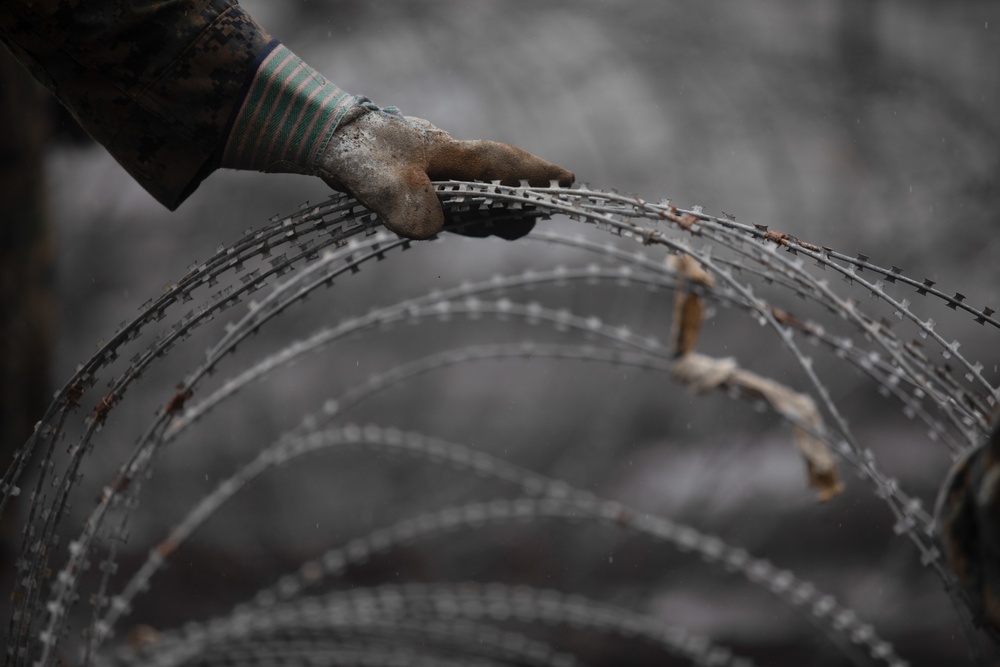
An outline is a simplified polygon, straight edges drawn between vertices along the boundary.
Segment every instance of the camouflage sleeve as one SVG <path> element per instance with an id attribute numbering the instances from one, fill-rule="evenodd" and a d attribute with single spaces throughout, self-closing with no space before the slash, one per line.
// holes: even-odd
<path id="1" fill-rule="evenodd" d="M 57 96 L 90 134 L 108 150 L 143 187 L 168 208 L 175 209 L 218 165 L 231 121 L 262 58 L 277 44 L 234 0 L 3 0 L 0 4 L 0 38 L 24 65 Z"/>

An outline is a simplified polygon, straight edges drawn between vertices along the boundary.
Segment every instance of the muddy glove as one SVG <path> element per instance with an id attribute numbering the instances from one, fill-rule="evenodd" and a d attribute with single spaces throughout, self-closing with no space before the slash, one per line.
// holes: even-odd
<path id="1" fill-rule="evenodd" d="M 515 147 L 491 141 L 458 141 L 422 119 L 403 117 L 394 108 L 380 109 L 363 97 L 350 96 L 326 80 L 281 44 L 262 61 L 234 123 L 222 159 L 222 167 L 273 172 L 298 173 L 318 176 L 335 189 L 353 194 L 362 204 L 377 213 L 387 228 L 402 236 L 415 239 L 429 239 L 444 228 L 443 210 L 431 181 L 444 179 L 494 181 L 516 186 L 524 179 L 534 186 L 548 186 L 552 180 L 564 186 L 572 185 L 574 174 Z M 489 232 L 508 239 L 527 234 L 534 221 L 492 227 Z M 469 231 L 469 235 L 483 235 L 483 229 Z"/>

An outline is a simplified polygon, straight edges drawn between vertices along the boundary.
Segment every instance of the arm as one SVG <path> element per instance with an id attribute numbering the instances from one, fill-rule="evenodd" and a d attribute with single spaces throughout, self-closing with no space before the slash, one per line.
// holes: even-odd
<path id="1" fill-rule="evenodd" d="M 143 187 L 168 208 L 175 209 L 218 164 L 218 147 L 224 142 L 228 123 L 262 51 L 272 38 L 231 0 L 182 0 L 171 2 L 118 2 L 114 0 L 33 0 L 4 0 L 0 5 L 0 37 L 22 63 L 55 94 L 93 138 L 103 145 Z"/>
<path id="2" fill-rule="evenodd" d="M 56 94 L 92 136 L 105 146 L 141 185 L 168 208 L 175 209 L 211 172 L 220 167 L 317 175 L 334 188 L 350 192 L 379 215 L 389 229 L 413 238 L 428 238 L 441 229 L 444 215 L 429 180 L 444 178 L 498 180 L 515 185 L 523 178 L 534 185 L 571 184 L 573 174 L 513 147 L 486 141 L 460 142 L 421 119 L 404 118 L 336 88 L 266 33 L 234 0 L 174 0 L 170 2 L 99 0 L 6 0 L 0 4 L 0 37 L 23 63 Z"/>

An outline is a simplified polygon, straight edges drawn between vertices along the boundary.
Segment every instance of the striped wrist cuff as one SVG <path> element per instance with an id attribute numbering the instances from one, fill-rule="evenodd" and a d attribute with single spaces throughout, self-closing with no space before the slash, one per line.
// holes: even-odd
<path id="1" fill-rule="evenodd" d="M 227 168 L 263 171 L 294 171 L 313 174 L 316 159 L 350 109 L 358 104 L 359 98 L 349 95 L 328 81 L 280 43 L 262 61 L 250 83 L 247 93 L 233 123 L 222 158 L 221 166 Z"/>

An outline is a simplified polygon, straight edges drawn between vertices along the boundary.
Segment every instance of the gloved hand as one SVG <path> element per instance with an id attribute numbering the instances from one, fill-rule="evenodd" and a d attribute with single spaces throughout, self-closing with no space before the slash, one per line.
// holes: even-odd
<path id="1" fill-rule="evenodd" d="M 425 120 L 400 116 L 394 109 L 380 110 L 364 98 L 348 96 L 309 67 L 280 44 L 262 63 L 233 125 L 221 166 L 272 172 L 292 172 L 318 176 L 335 189 L 353 194 L 360 202 L 378 214 L 387 228 L 407 238 L 428 239 L 444 228 L 443 210 L 430 181 L 444 179 L 494 181 L 516 186 L 524 179 L 534 186 L 548 186 L 552 180 L 566 187 L 575 180 L 572 173 L 515 147 L 491 141 L 457 141 Z M 509 239 L 527 234 L 534 222 L 493 228 L 490 232 Z M 483 235 L 483 231 L 470 230 L 469 235 Z"/>
<path id="2" fill-rule="evenodd" d="M 506 185 L 518 185 L 522 179 L 534 186 L 549 186 L 552 180 L 568 187 L 574 180 L 573 174 L 513 146 L 490 141 L 457 141 L 425 120 L 410 117 L 404 118 L 379 111 L 368 111 L 355 120 L 340 127 L 319 159 L 317 172 L 332 188 L 351 193 L 381 217 L 386 227 L 405 237 L 419 239 L 431 238 L 442 229 L 444 222 L 441 205 L 431 184 L 432 180 L 457 180 L 500 181 Z M 514 238 L 526 234 L 531 228 L 519 225 Z M 496 227 L 493 232 L 506 238 L 503 227 Z"/>

